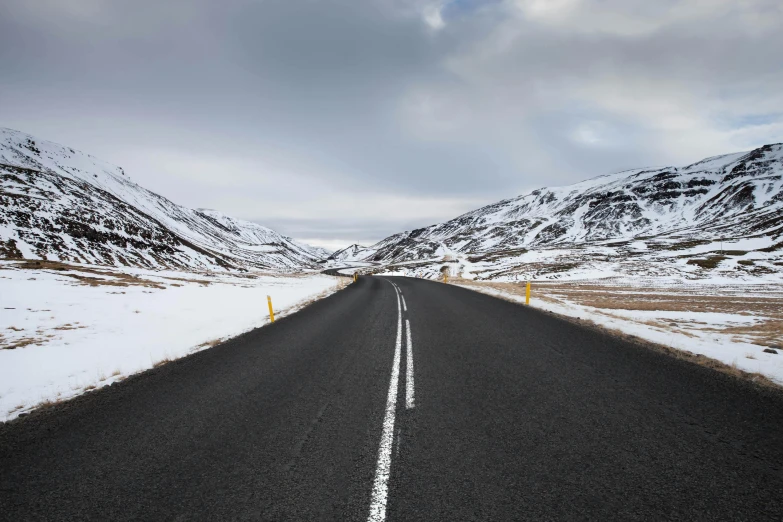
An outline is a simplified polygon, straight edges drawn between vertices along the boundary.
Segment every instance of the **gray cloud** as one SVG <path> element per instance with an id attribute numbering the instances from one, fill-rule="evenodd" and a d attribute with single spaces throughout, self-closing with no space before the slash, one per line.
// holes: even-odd
<path id="1" fill-rule="evenodd" d="M 425 225 L 533 187 L 574 182 L 592 176 L 637 166 L 685 163 L 706 156 L 783 140 L 783 57 L 783 9 L 778 1 L 687 0 L 654 2 L 610 0 L 504 0 L 489 2 L 461 0 L 312 0 L 150 1 L 75 0 L 71 2 L 9 0 L 0 17 L 0 124 L 77 147 L 121 165 L 141 184 L 189 206 L 215 208 L 280 229 L 283 233 L 318 241 L 372 241 L 402 229 Z"/>

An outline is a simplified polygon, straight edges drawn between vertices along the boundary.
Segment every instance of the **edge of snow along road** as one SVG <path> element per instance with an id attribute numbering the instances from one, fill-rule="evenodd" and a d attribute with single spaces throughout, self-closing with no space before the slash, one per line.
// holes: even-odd
<path id="1" fill-rule="evenodd" d="M 52 406 L 144 373 L 171 362 L 220 345 L 255 329 L 269 325 L 266 295 L 272 295 L 276 319 L 281 320 L 345 288 L 348 281 L 317 274 L 311 282 L 308 277 L 261 277 L 250 281 L 227 276 L 211 278 L 209 286 L 201 284 L 201 280 L 180 272 L 162 273 L 136 270 L 131 273 L 139 283 L 116 291 L 116 286 L 73 285 L 70 274 L 80 275 L 76 267 L 68 272 L 36 271 L 32 282 L 28 280 L 30 270 L 7 270 L 9 278 L 0 279 L 0 293 L 4 295 L 4 305 L 13 308 L 4 312 L 0 327 L 19 327 L 17 338 L 31 337 L 41 341 L 13 350 L 0 350 L 0 422 L 8 422 L 44 406 Z M 32 314 L 29 310 L 47 309 L 46 313 Z M 15 338 L 6 334 L 6 340 L 13 342 Z"/>

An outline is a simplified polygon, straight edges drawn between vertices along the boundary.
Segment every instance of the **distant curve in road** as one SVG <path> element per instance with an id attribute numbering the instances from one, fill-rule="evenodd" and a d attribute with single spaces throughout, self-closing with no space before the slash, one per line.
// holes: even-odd
<path id="1" fill-rule="evenodd" d="M 287 318 L 102 390 L 0 426 L 0 520 L 579 520 L 783 520 L 783 395 L 527 308 L 454 286 L 425 280 L 369 276 Z"/>

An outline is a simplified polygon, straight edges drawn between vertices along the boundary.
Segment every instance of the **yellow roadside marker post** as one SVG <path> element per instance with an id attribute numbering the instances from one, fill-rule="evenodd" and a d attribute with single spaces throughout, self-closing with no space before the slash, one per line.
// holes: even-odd
<path id="1" fill-rule="evenodd" d="M 274 312 L 273 311 L 273 307 L 271 299 L 271 296 L 267 296 L 268 300 L 268 305 L 270 320 L 273 323 L 275 320 Z"/>
<path id="2" fill-rule="evenodd" d="M 354 273 L 354 282 L 357 282 L 358 278 L 358 274 L 356 273 Z"/>
<path id="3" fill-rule="evenodd" d="M 444 275 L 444 283 L 448 283 L 448 276 L 445 272 Z"/>
<path id="4" fill-rule="evenodd" d="M 525 304 L 528 305 L 529 305 L 530 301 L 531 285 L 530 281 L 528 281 L 526 285 L 526 291 Z"/>

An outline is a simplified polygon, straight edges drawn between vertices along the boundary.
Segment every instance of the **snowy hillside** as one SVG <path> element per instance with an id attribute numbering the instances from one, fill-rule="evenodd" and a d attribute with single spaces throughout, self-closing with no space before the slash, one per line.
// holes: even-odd
<path id="1" fill-rule="evenodd" d="M 472 211 L 447 222 L 391 236 L 372 246 L 364 260 L 388 264 L 411 263 L 429 259 L 444 258 L 480 264 L 486 278 L 523 273 L 530 278 L 530 267 L 545 257 L 560 257 L 551 271 L 567 272 L 593 260 L 620 263 L 631 258 L 678 260 L 696 275 L 699 270 L 731 265 L 732 269 L 757 275 L 783 271 L 780 261 L 783 245 L 783 144 L 763 146 L 753 151 L 710 158 L 682 168 L 671 167 L 634 170 L 603 176 L 565 187 L 540 189 Z M 748 257 L 731 261 L 730 256 Z"/>
<path id="2" fill-rule="evenodd" d="M 324 250 L 302 244 L 260 225 L 235 219 L 213 210 L 184 208 L 132 182 L 122 169 L 81 152 L 9 129 L 0 129 L 0 258 L 13 259 L 24 258 L 157 268 L 238 270 L 251 269 L 295 270 L 315 267 L 317 261 L 325 256 Z"/>
<path id="3" fill-rule="evenodd" d="M 325 259 L 328 264 L 342 264 L 360 262 L 369 256 L 371 256 L 376 252 L 371 248 L 366 247 L 356 244 L 354 244 L 334 252 Z"/>

